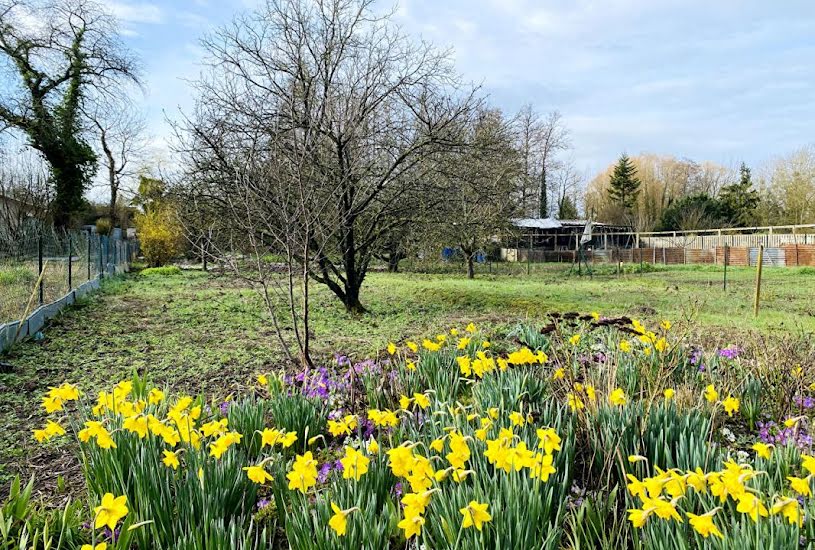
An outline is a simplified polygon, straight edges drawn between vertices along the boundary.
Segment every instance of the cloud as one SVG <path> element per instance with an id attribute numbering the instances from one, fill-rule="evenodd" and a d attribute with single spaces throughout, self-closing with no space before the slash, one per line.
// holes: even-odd
<path id="1" fill-rule="evenodd" d="M 106 5 L 115 17 L 124 22 L 128 23 L 161 24 L 165 22 L 165 14 L 161 7 L 157 5 L 149 3 L 127 3 L 119 1 L 109 1 Z"/>

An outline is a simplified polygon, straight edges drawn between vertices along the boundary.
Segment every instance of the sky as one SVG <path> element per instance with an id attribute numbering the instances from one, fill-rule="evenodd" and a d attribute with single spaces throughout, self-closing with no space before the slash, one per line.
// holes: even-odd
<path id="1" fill-rule="evenodd" d="M 578 170 L 590 175 L 615 161 L 620 154 L 658 153 L 736 166 L 743 161 L 754 167 L 815 141 L 815 2 L 809 0 L 460 0 L 400 0 L 393 17 L 405 32 L 451 50 L 462 77 L 481 86 L 492 104 L 511 114 L 527 102 L 541 113 L 558 110 L 570 132 L 573 149 L 569 154 Z M 120 18 L 125 41 L 142 58 L 145 86 L 143 103 L 155 149 L 165 150 L 172 133 L 166 119 L 190 111 L 194 99 L 189 82 L 200 74 L 204 53 L 199 38 L 257 4 L 257 0 L 176 0 L 158 1 L 114 0 L 105 3 Z M 381 2 L 382 10 L 393 4 Z"/>

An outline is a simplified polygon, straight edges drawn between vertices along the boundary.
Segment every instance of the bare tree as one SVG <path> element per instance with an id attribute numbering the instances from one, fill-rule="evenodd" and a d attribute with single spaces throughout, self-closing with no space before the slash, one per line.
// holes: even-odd
<path id="1" fill-rule="evenodd" d="M 8 242 L 19 241 L 32 227 L 32 222 L 44 222 L 48 219 L 50 198 L 47 171 L 39 156 L 25 151 L 12 153 L 8 151 L 0 151 L 0 240 Z"/>
<path id="2" fill-rule="evenodd" d="M 0 101 L 0 122 L 24 133 L 32 146 L 40 152 L 49 165 L 55 189 L 53 212 L 55 224 L 65 227 L 83 204 L 83 194 L 96 170 L 96 156 L 83 136 L 86 124 L 82 116 L 82 106 L 97 96 L 114 94 L 121 81 L 136 81 L 136 64 L 120 43 L 115 20 L 89 0 L 60 0 L 48 1 L 26 0 L 0 0 L 0 62 L 0 66 L 9 82 Z"/>
<path id="3" fill-rule="evenodd" d="M 459 94 L 460 84 L 448 54 L 408 39 L 384 17 L 376 15 L 372 9 L 373 0 L 326 0 L 318 2 L 270 0 L 257 12 L 241 18 L 204 41 L 213 68 L 209 78 L 199 83 L 199 113 L 195 121 L 188 119 L 187 132 L 214 152 L 205 162 L 220 173 L 220 191 L 233 186 L 232 197 L 258 192 L 255 174 L 262 173 L 267 179 L 252 211 L 243 213 L 288 224 L 251 237 L 268 246 L 283 244 L 294 230 L 298 235 L 290 250 L 306 276 L 329 288 L 352 313 L 364 312 L 359 293 L 372 259 L 393 230 L 408 222 L 400 213 L 405 210 L 405 200 L 423 180 L 423 160 L 456 149 L 452 134 L 457 122 L 467 116 L 475 102 L 473 89 Z M 283 237 L 265 241 L 273 232 Z M 213 141 L 213 133 L 219 133 L 217 148 Z"/>
<path id="4" fill-rule="evenodd" d="M 571 144 L 568 131 L 563 123 L 562 116 L 558 111 L 551 111 L 542 122 L 540 132 L 540 166 L 539 208 L 538 213 L 541 218 L 547 217 L 549 212 L 548 188 L 555 171 L 560 167 L 560 162 L 557 156 L 559 152 L 569 149 Z"/>
<path id="5" fill-rule="evenodd" d="M 105 179 L 109 192 L 108 215 L 113 225 L 117 224 L 117 208 L 123 183 L 137 175 L 146 146 L 145 139 L 145 122 L 141 114 L 127 101 L 118 100 L 114 102 L 97 103 L 86 116 L 93 126 L 93 133 L 98 142 L 98 146 L 101 151 L 100 162 L 105 174 Z"/>
<path id="6" fill-rule="evenodd" d="M 462 128 L 462 141 L 467 144 L 462 155 L 441 160 L 437 167 L 439 192 L 445 199 L 434 211 L 438 242 L 443 245 L 457 246 L 463 254 L 467 267 L 467 278 L 474 278 L 474 263 L 479 252 L 485 252 L 501 236 L 507 235 L 511 230 L 510 223 L 512 218 L 519 215 L 521 206 L 515 199 L 516 183 L 524 173 L 523 158 L 516 149 L 511 124 L 505 121 L 499 110 L 482 110 L 472 121 Z"/>
<path id="7" fill-rule="evenodd" d="M 516 145 L 522 164 L 522 171 L 519 183 L 519 199 L 524 215 L 548 217 L 552 205 L 558 204 L 561 199 L 560 194 L 556 187 L 556 173 L 562 166 L 562 162 L 558 157 L 559 153 L 571 147 L 568 131 L 563 124 L 561 113 L 554 110 L 543 118 L 528 104 L 523 106 L 513 121 L 516 137 Z"/>
<path id="8" fill-rule="evenodd" d="M 282 348 L 290 360 L 311 365 L 309 314 L 310 286 L 309 272 L 322 252 L 316 243 L 325 241 L 324 235 L 315 238 L 322 229 L 318 222 L 328 202 L 308 184 L 318 176 L 310 165 L 281 153 L 287 143 L 276 134 L 246 127 L 239 139 L 224 127 L 221 113 L 210 102 L 198 105 L 194 121 L 188 119 L 181 145 L 187 161 L 186 172 L 174 191 L 180 198 L 181 218 L 189 241 L 202 256 L 220 262 L 260 292 Z"/>
<path id="9" fill-rule="evenodd" d="M 521 108 L 514 120 L 517 148 L 522 165 L 522 171 L 520 176 L 518 197 L 522 215 L 534 217 L 542 210 L 548 211 L 548 204 L 540 204 L 541 182 L 541 154 L 540 156 L 542 126 L 539 114 L 533 110 L 530 103 Z M 544 193 L 543 198 L 544 203 L 548 198 L 548 193 Z"/>
<path id="10" fill-rule="evenodd" d="M 555 171 L 551 179 L 552 183 L 552 194 L 556 197 L 557 215 L 558 219 L 568 219 L 574 217 L 577 211 L 577 202 L 575 199 L 579 194 L 583 185 L 584 179 L 584 175 L 577 171 L 574 165 L 574 161 L 570 159 L 562 162 L 558 170 Z"/>

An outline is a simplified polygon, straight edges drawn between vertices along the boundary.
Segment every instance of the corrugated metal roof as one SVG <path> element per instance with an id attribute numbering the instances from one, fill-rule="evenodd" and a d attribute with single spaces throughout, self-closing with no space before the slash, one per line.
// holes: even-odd
<path id="1" fill-rule="evenodd" d="M 515 219 L 511 222 L 517 227 L 544 229 L 555 229 L 563 227 L 563 226 L 559 220 L 552 218 L 525 218 L 521 219 Z"/>
<path id="2" fill-rule="evenodd" d="M 524 228 L 549 229 L 556 229 L 566 227 L 584 227 L 588 222 L 588 220 L 560 220 L 553 218 L 523 218 L 511 220 L 514 226 Z M 592 222 L 592 226 L 601 227 L 606 226 L 607 224 Z"/>

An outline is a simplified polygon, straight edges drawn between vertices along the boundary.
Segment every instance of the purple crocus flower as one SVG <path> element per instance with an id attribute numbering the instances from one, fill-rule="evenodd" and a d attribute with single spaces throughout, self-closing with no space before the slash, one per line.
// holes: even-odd
<path id="1" fill-rule="evenodd" d="M 104 538 L 109 540 L 114 543 L 118 540 L 121 531 L 121 527 L 117 526 L 112 532 L 107 526 L 103 530 L 103 534 Z"/>
<path id="2" fill-rule="evenodd" d="M 815 404 L 815 399 L 809 396 L 795 395 L 793 400 L 796 405 L 805 409 L 811 409 Z"/>
<path id="3" fill-rule="evenodd" d="M 689 358 L 689 364 L 697 366 L 697 372 L 705 372 L 705 366 L 702 362 L 703 356 L 702 350 L 698 348 L 694 348 L 690 353 Z"/>
<path id="4" fill-rule="evenodd" d="M 331 470 L 331 462 L 324 462 L 320 467 L 318 471 L 318 476 L 317 478 L 319 483 L 325 483 Z"/>
<path id="5" fill-rule="evenodd" d="M 732 347 L 726 348 L 719 350 L 718 354 L 721 357 L 733 360 L 733 359 L 737 358 L 742 350 L 739 348 L 734 346 Z"/>
<path id="6" fill-rule="evenodd" d="M 759 429 L 759 439 L 765 443 L 781 446 L 789 444 L 793 444 L 800 449 L 809 449 L 812 445 L 813 439 L 804 426 L 800 425 L 793 427 L 787 427 L 780 425 L 770 419 L 768 422 L 756 422 Z"/>

